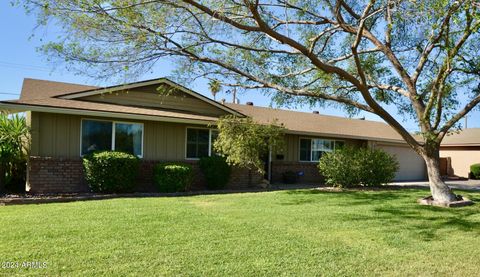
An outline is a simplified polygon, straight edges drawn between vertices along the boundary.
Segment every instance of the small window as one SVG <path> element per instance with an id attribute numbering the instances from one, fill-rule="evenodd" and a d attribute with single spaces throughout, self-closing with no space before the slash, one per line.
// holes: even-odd
<path id="1" fill-rule="evenodd" d="M 308 161 L 317 162 L 321 158 L 323 154 L 327 152 L 331 152 L 338 148 L 338 149 L 343 147 L 344 143 L 343 141 L 337 141 L 325 139 L 300 139 L 300 161 Z"/>
<path id="2" fill-rule="evenodd" d="M 82 123 L 82 148 L 81 154 L 83 155 L 98 151 L 112 150 L 112 122 L 105 121 L 83 120 Z"/>
<path id="3" fill-rule="evenodd" d="M 202 157 L 209 156 L 215 154 L 213 147 L 214 142 L 218 136 L 218 130 L 206 129 L 187 128 L 186 154 L 186 159 L 197 159 Z"/>
<path id="4" fill-rule="evenodd" d="M 187 131 L 187 158 L 199 158 L 210 155 L 209 154 L 210 140 L 209 135 L 210 137 L 210 130 L 206 129 L 193 129 L 189 128 Z"/>

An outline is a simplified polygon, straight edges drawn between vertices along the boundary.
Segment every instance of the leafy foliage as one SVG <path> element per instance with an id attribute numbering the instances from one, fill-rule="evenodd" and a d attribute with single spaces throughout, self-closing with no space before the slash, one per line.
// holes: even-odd
<path id="1" fill-rule="evenodd" d="M 207 185 L 206 183 L 208 189 L 223 189 L 227 184 L 230 178 L 231 172 L 231 166 L 226 162 L 226 158 L 220 156 L 214 155 L 210 157 L 202 157 L 199 161 L 199 166 L 204 175 L 206 179 Z"/>
<path id="2" fill-rule="evenodd" d="M 209 80 L 218 80 L 220 86 L 257 91 L 270 97 L 275 104 L 287 107 L 301 105 L 321 106 L 330 105 L 342 108 L 350 115 L 363 111 L 376 114 L 396 130 L 410 146 L 426 160 L 432 160 L 438 155 L 440 143 L 450 129 L 460 127 L 459 120 L 480 104 L 480 43 L 480 4 L 476 1 L 447 1 L 443 0 L 399 1 L 306 0 L 302 1 L 180 1 L 172 0 L 131 2 L 123 0 L 92 1 L 88 0 L 23 0 L 24 7 L 37 15 L 40 25 L 53 21 L 62 27 L 65 34 L 61 39 L 45 44 L 42 51 L 50 58 L 65 61 L 73 68 L 86 75 L 107 79 L 113 76 L 138 76 L 151 69 L 158 60 L 166 57 L 174 59 L 181 77 L 186 82 L 200 77 Z M 417 123 L 425 143 L 419 143 L 398 120 L 399 115 L 409 117 Z M 438 177 L 431 183 L 433 195 L 443 201 L 454 199 L 447 186 Z M 437 175 L 438 170 L 430 171 L 430 176 Z"/>
<path id="3" fill-rule="evenodd" d="M 117 193 L 130 192 L 134 189 L 139 170 L 139 165 L 140 161 L 138 157 L 127 153 L 111 151 L 102 151 L 83 156 L 83 164 L 85 171 L 85 177 L 89 186 L 93 192 L 112 193 Z"/>
<path id="4" fill-rule="evenodd" d="M 396 158 L 379 149 L 356 148 L 347 146 L 339 150 L 329 153 L 324 154 L 320 159 L 318 167 L 321 173 L 326 179 L 326 183 L 331 185 L 343 187 L 362 186 L 378 186 L 392 181 L 398 168 L 398 163 Z"/>
<path id="5" fill-rule="evenodd" d="M 10 190 L 18 191 L 22 187 L 25 185 L 26 171 L 26 164 L 28 156 L 30 133 L 25 117 L 18 114 L 10 115 L 4 113 L 0 113 L 0 193 L 7 187 Z"/>
<path id="6" fill-rule="evenodd" d="M 396 105 L 400 113 L 410 115 L 420 123 L 423 119 L 417 117 L 412 100 L 398 92 L 405 89 L 423 102 L 427 102 L 426 117 L 434 116 L 437 111 L 443 123 L 459 107 L 458 92 L 469 92 L 473 98 L 479 81 L 478 60 L 480 49 L 478 45 L 480 18 L 476 1 L 445 1 L 441 0 L 409 1 L 342 1 L 337 14 L 336 1 L 291 1 L 286 4 L 273 4 L 267 1 L 260 1 L 256 4 L 250 1 L 216 1 L 210 0 L 193 3 L 189 1 L 149 1 L 133 5 L 124 0 L 90 1 L 48 0 L 23 0 L 27 12 L 36 13 L 39 24 L 46 24 L 53 17 L 68 35 L 61 40 L 45 43 L 43 50 L 51 59 L 61 59 L 82 73 L 100 78 L 141 75 L 160 59 L 166 57 L 178 58 L 179 72 L 194 78 L 201 76 L 207 78 L 214 95 L 220 86 L 232 84 L 245 89 L 260 89 L 282 105 L 308 104 L 317 106 L 326 104 L 325 100 L 334 100 L 350 114 L 364 108 L 353 103 L 369 104 L 360 93 L 360 85 L 352 80 L 361 81 L 371 89 L 370 94 L 380 103 Z M 360 34 L 355 54 L 351 48 Z M 365 33 L 355 32 L 364 27 Z"/>
<path id="7" fill-rule="evenodd" d="M 480 179 L 480 164 L 474 164 L 470 166 L 470 171 L 473 177 L 473 178 L 478 179 Z"/>
<path id="8" fill-rule="evenodd" d="M 209 89 L 214 99 L 215 100 L 216 100 L 216 96 L 221 90 L 222 89 L 221 84 L 218 80 L 214 79 L 213 79 L 207 84 L 209 85 Z"/>
<path id="9" fill-rule="evenodd" d="M 192 183 L 193 179 L 193 171 L 191 166 L 187 164 L 181 163 L 160 163 L 155 166 L 154 171 L 154 181 L 158 188 L 162 192 L 176 192 L 187 191 Z"/>
<path id="10" fill-rule="evenodd" d="M 283 134 L 285 128 L 275 122 L 268 124 L 259 124 L 255 122 L 249 117 L 243 118 L 232 116 L 226 116 L 218 120 L 217 127 L 219 131 L 219 135 L 214 144 L 214 149 L 219 153 L 225 156 L 227 163 L 241 167 L 245 167 L 251 169 L 255 169 L 260 173 L 264 173 L 264 166 L 261 157 L 269 152 L 270 149 L 282 149 L 284 142 Z"/>

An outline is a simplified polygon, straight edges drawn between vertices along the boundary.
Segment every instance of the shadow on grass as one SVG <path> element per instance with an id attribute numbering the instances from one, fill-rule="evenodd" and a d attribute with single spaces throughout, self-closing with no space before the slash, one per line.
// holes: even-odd
<path id="1" fill-rule="evenodd" d="M 417 204 L 413 204 L 406 207 L 404 206 L 377 207 L 373 209 L 378 215 L 378 219 L 388 222 L 393 225 L 397 231 L 407 231 L 417 235 L 415 236 L 424 241 L 428 241 L 440 239 L 439 235 L 442 231 L 461 232 L 469 233 L 473 236 L 480 236 L 480 220 L 470 217 L 478 214 L 478 208 L 471 207 L 459 208 L 445 208 L 425 206 L 421 206 Z M 443 238 L 446 238 L 443 233 Z"/>
<path id="2" fill-rule="evenodd" d="M 421 206 L 415 202 L 419 198 L 428 195 L 428 189 L 400 189 L 402 190 L 346 191 L 304 190 L 289 191 L 285 194 L 297 196 L 286 203 L 280 203 L 284 205 L 299 205 L 313 203 L 324 203 L 330 206 L 334 205 L 339 207 L 338 213 L 335 214 L 336 219 L 346 222 L 357 222 L 351 226 L 363 225 L 370 226 L 375 226 L 393 233 L 401 232 L 411 238 L 426 241 L 441 239 L 447 239 L 442 231 L 464 232 L 474 236 L 480 235 L 480 217 L 471 217 L 479 214 L 478 204 L 473 206 L 460 208 L 445 208 L 426 206 Z M 458 190 L 456 193 L 463 195 L 478 203 L 480 202 L 480 195 Z"/>
<path id="3" fill-rule="evenodd" d="M 298 205 L 317 202 L 327 202 L 336 201 L 336 204 L 340 206 L 366 205 L 370 205 L 374 203 L 411 198 L 411 193 L 406 193 L 405 191 L 391 190 L 376 190 L 372 191 L 366 190 L 347 190 L 343 191 L 311 189 L 312 190 L 295 190 L 287 191 L 286 194 L 296 196 L 292 201 L 281 204 L 285 205 Z M 315 197 L 315 195 L 322 196 L 324 197 Z"/>

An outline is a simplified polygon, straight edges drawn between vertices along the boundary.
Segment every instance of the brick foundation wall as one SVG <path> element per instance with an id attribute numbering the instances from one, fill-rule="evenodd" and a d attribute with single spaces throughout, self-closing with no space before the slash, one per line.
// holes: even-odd
<path id="1" fill-rule="evenodd" d="M 319 173 L 318 166 L 317 168 L 318 163 L 302 162 L 294 162 L 276 161 L 272 161 L 272 183 L 283 183 L 283 173 L 287 171 L 292 171 L 298 173 L 303 171 L 303 176 L 298 176 L 298 180 L 297 183 L 310 184 L 324 184 L 324 177 Z"/>
<path id="2" fill-rule="evenodd" d="M 83 167 L 81 159 L 68 159 L 44 157 L 30 157 L 28 166 L 27 191 L 38 194 L 88 192 L 89 188 L 85 181 Z M 135 191 L 140 192 L 153 192 L 157 191 L 153 181 L 153 167 L 161 161 L 142 160 L 141 162 L 139 175 Z M 232 171 L 231 177 L 226 189 L 241 189 L 249 187 L 249 173 L 247 169 L 234 167 Z M 205 179 L 198 166 L 197 161 L 181 161 L 192 165 L 194 173 L 194 181 L 191 190 L 205 190 Z M 263 179 L 263 177 L 252 171 L 251 178 L 251 186 L 257 186 Z"/>
<path id="3" fill-rule="evenodd" d="M 47 193 L 60 193 L 83 192 L 88 192 L 89 189 L 85 181 L 82 163 L 80 159 L 76 160 L 45 157 L 30 157 L 28 164 L 27 183 L 27 191 L 40 194 Z"/>
<path id="4" fill-rule="evenodd" d="M 155 165 L 162 161 L 143 160 L 141 164 L 140 169 L 139 179 L 137 191 L 153 192 L 157 190 L 154 183 L 153 178 L 153 169 Z M 229 182 L 226 187 L 226 189 L 243 189 L 249 187 L 249 174 L 247 169 L 235 167 L 232 170 Z M 180 161 L 180 162 L 189 164 L 192 166 L 194 174 L 193 183 L 190 190 L 205 190 L 205 178 L 200 169 L 197 161 Z M 252 172 L 251 186 L 255 186 L 262 182 L 263 176 Z"/>

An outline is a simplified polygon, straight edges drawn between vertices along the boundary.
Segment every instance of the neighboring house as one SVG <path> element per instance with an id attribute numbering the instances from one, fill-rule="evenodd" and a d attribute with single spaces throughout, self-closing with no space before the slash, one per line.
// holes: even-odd
<path id="1" fill-rule="evenodd" d="M 321 115 L 317 113 L 308 113 L 236 104 L 221 104 L 165 78 L 104 88 L 32 79 L 24 79 L 20 100 L 0 101 L 0 108 L 16 112 L 25 112 L 32 132 L 27 181 L 27 190 L 37 193 L 58 192 L 75 192 L 89 190 L 84 181 L 81 156 L 95 150 L 119 150 L 137 155 L 142 159 L 138 190 L 152 190 L 152 168 L 159 161 L 182 161 L 192 164 L 197 175 L 196 186 L 201 187 L 204 179 L 198 171 L 197 160 L 202 156 L 210 155 L 216 132 L 212 126 L 219 117 L 227 115 L 250 116 L 257 122 L 266 123 L 276 119 L 286 127 L 286 148 L 265 158 L 267 176 L 254 175 L 254 182 L 260 182 L 264 176 L 274 182 L 281 182 L 283 172 L 292 170 L 299 174 L 299 183 L 322 183 L 322 178 L 317 169 L 317 162 L 322 153 L 333 151 L 337 147 L 348 144 L 380 148 L 396 155 L 401 166 L 396 176 L 396 180 L 425 180 L 426 172 L 424 161 L 410 149 L 399 135 L 388 125 L 380 122 Z M 248 185 L 248 170 L 235 167 L 228 188 L 239 188 Z"/>
<path id="2" fill-rule="evenodd" d="M 452 134 L 448 135 L 443 139 L 440 150 L 440 156 L 446 159 L 445 167 L 447 168 L 446 173 L 450 176 L 455 176 L 468 178 L 470 167 L 473 164 L 480 163 L 480 128 L 468 128 Z"/>

